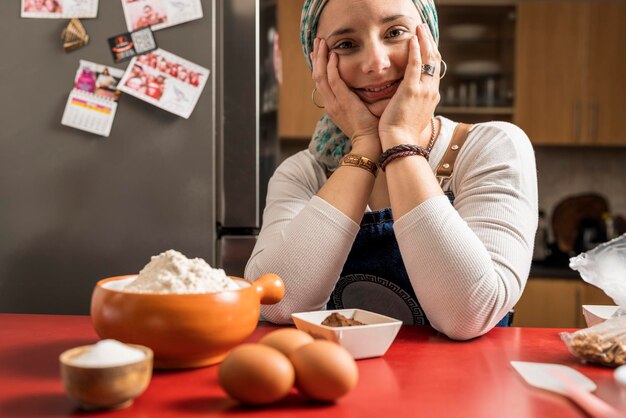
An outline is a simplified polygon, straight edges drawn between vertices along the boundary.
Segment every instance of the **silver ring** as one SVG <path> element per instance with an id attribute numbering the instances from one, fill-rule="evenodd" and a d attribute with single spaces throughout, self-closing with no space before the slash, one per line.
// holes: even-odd
<path id="1" fill-rule="evenodd" d="M 426 64 L 422 64 L 421 67 L 421 72 L 430 76 L 434 76 L 435 72 L 436 69 L 434 65 Z"/>
<path id="2" fill-rule="evenodd" d="M 442 73 L 440 75 L 440 79 L 443 79 L 445 76 L 447 72 L 447 65 L 444 60 L 441 60 L 441 67 Z"/>
<path id="3" fill-rule="evenodd" d="M 317 104 L 315 100 L 315 94 L 317 90 L 317 88 L 315 87 L 312 92 L 311 97 L 311 99 L 314 105 L 319 108 L 323 109 L 325 106 Z"/>

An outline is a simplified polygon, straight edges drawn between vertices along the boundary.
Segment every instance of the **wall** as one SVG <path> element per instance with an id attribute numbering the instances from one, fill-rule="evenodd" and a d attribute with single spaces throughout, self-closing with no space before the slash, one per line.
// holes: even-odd
<path id="1" fill-rule="evenodd" d="M 612 212 L 626 217 L 626 163 L 626 148 L 585 148 L 563 147 L 535 147 L 539 186 L 539 207 L 546 211 L 547 219 L 550 223 L 550 216 L 554 207 L 560 200 L 569 195 L 590 192 L 595 192 L 606 197 Z"/>

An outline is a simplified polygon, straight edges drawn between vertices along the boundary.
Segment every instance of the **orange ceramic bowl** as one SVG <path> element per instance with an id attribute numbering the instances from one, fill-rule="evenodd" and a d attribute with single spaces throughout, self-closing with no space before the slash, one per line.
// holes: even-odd
<path id="1" fill-rule="evenodd" d="M 241 289 L 214 293 L 192 294 L 151 294 L 127 292 L 119 289 L 136 278 L 136 275 L 119 276 L 100 280 L 96 285 L 92 295 L 91 316 L 95 330 L 101 338 L 115 339 L 124 343 L 144 345 L 154 350 L 154 367 L 168 369 L 200 367 L 218 363 L 237 345 L 251 335 L 258 323 L 261 304 L 274 304 L 284 297 L 284 285 L 279 276 L 267 273 L 251 283 L 240 278 L 230 277 L 242 285 Z"/>

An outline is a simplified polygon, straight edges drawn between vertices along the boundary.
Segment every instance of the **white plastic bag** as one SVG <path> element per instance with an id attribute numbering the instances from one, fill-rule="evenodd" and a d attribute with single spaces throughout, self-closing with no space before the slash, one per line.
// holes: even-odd
<path id="1" fill-rule="evenodd" d="M 559 334 L 571 353 L 585 361 L 602 364 L 606 366 L 615 367 L 626 364 L 626 233 L 591 250 L 570 259 L 570 268 L 579 272 L 583 280 L 603 290 L 620 308 L 613 317 L 602 323 L 571 333 L 564 332 Z"/>
<path id="2" fill-rule="evenodd" d="M 570 258 L 570 268 L 579 272 L 584 281 L 602 289 L 617 305 L 626 310 L 626 234 L 624 234 L 608 242 L 601 244 L 588 252 L 582 253 L 575 257 Z"/>

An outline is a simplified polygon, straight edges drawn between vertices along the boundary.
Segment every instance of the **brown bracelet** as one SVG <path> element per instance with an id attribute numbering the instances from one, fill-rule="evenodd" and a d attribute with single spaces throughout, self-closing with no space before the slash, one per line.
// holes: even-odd
<path id="1" fill-rule="evenodd" d="M 380 157 L 379 162 L 381 169 L 384 172 L 387 165 L 392 161 L 398 158 L 417 155 L 424 157 L 428 162 L 429 156 L 429 151 L 423 147 L 418 145 L 406 144 L 402 144 L 390 148 L 385 151 Z"/>
<path id="2" fill-rule="evenodd" d="M 381 166 L 380 166 L 382 171 L 385 172 L 386 166 L 391 162 L 396 159 L 409 156 L 414 156 L 418 155 L 421 156 L 421 155 L 418 151 L 412 150 L 410 151 L 403 151 L 392 154 L 387 157 Z"/>
<path id="3" fill-rule="evenodd" d="M 347 154 L 341 159 L 340 166 L 349 166 L 361 168 L 371 173 L 376 177 L 378 170 L 378 166 L 375 162 L 370 159 L 366 157 L 355 154 Z"/>
<path id="4" fill-rule="evenodd" d="M 385 151 L 381 155 L 379 159 L 379 164 L 382 166 L 384 163 L 390 156 L 401 152 L 412 151 L 416 153 L 410 155 L 420 155 L 424 157 L 428 162 L 430 152 L 425 148 L 421 146 L 417 145 L 409 144 L 401 144 L 390 148 Z"/>

